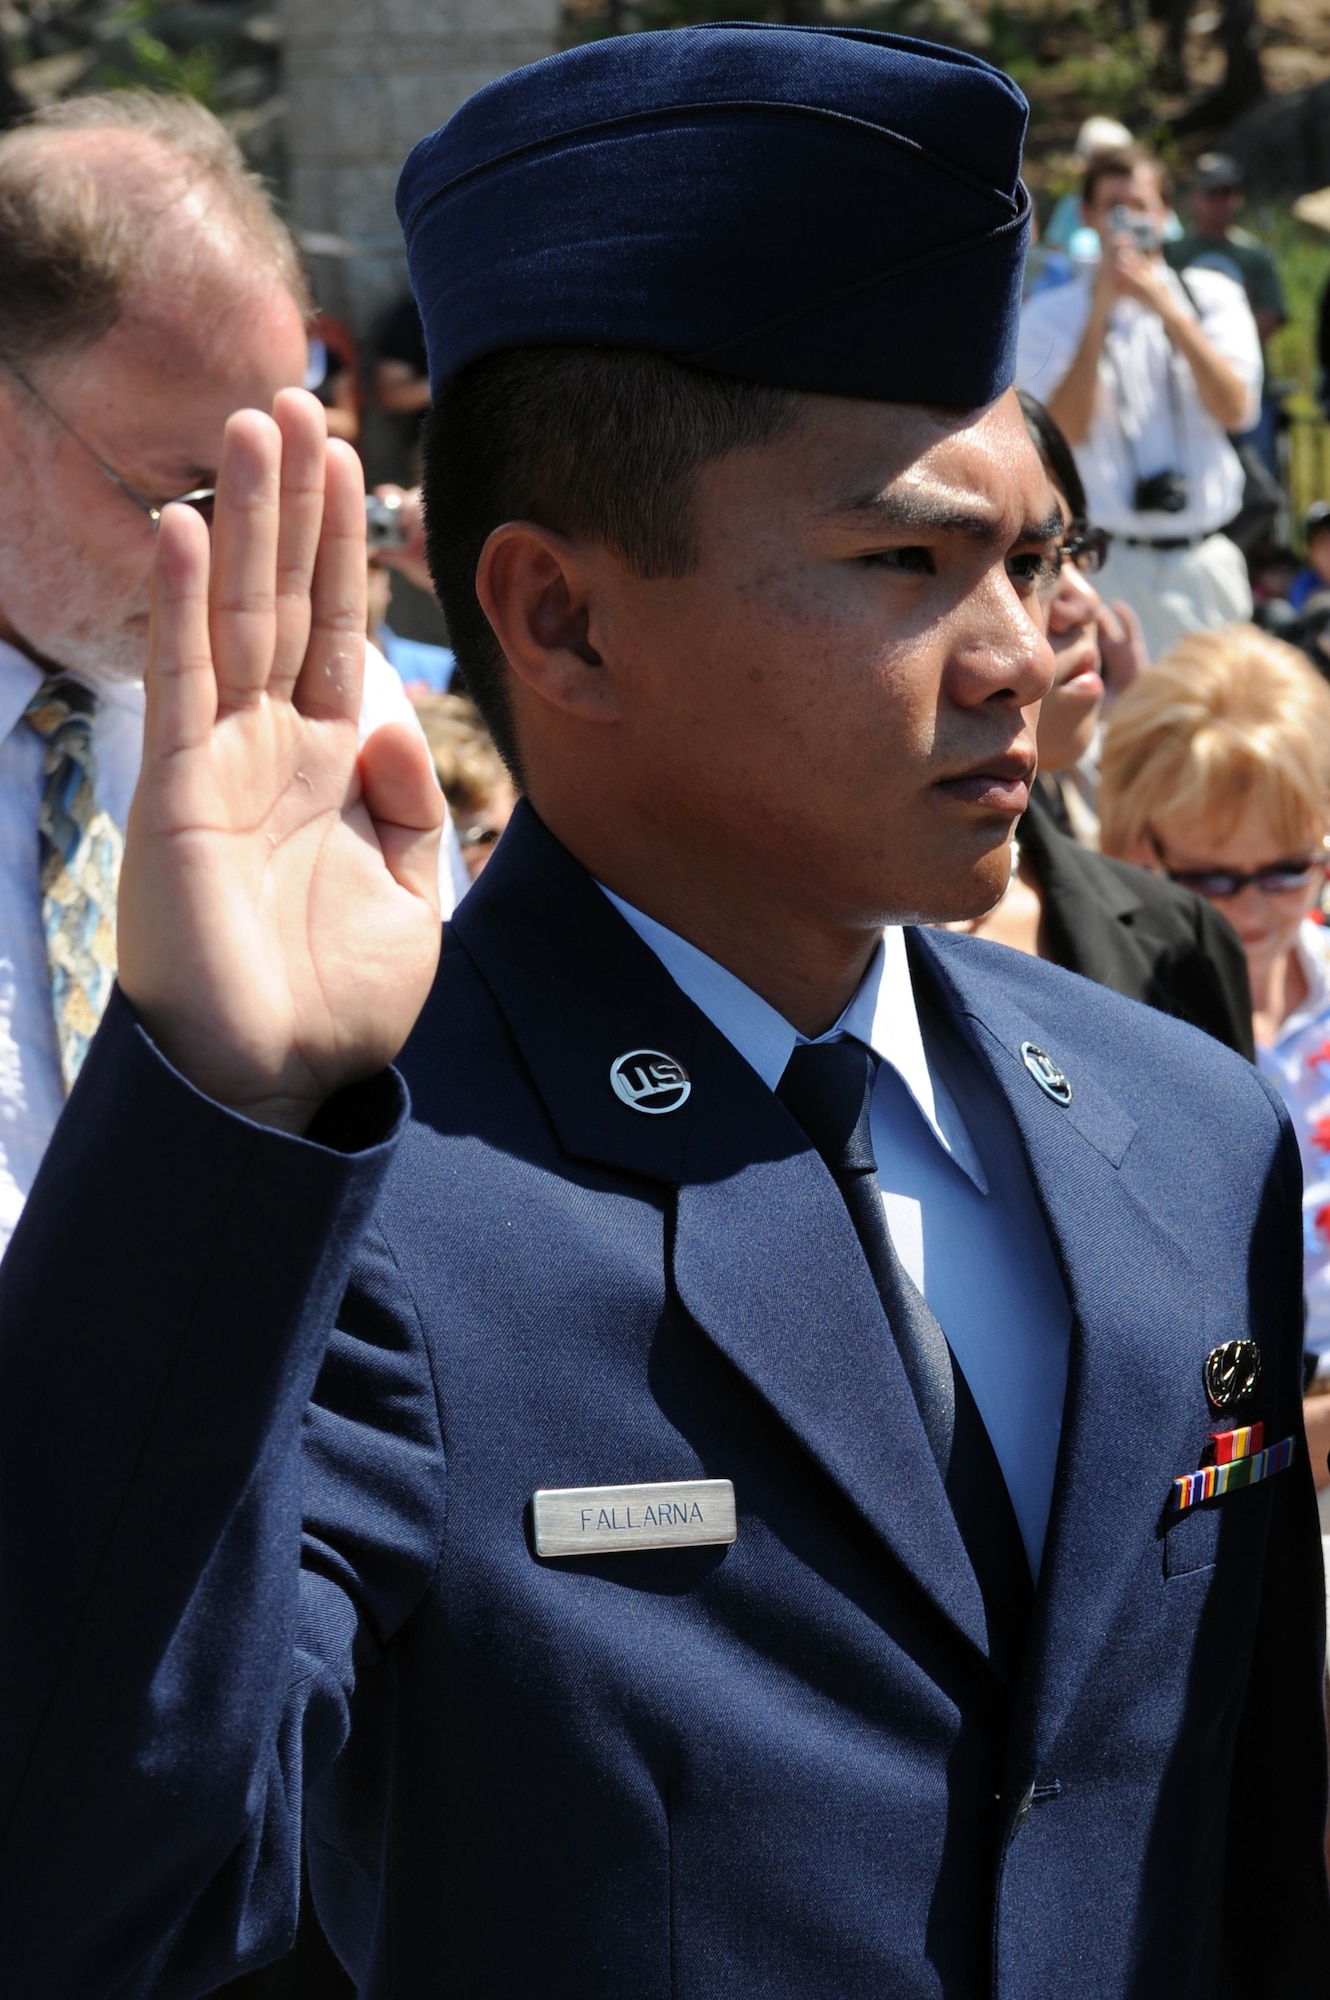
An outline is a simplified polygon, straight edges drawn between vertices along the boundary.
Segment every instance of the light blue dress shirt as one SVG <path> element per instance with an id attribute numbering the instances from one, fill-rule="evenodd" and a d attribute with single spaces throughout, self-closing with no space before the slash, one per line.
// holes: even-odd
<path id="1" fill-rule="evenodd" d="M 1036 1200 L 1008 1106 L 978 1060 L 950 1033 L 934 1027 L 926 1047 L 901 928 L 888 928 L 858 990 L 837 1023 L 817 1040 L 860 1039 L 880 1057 L 872 1107 L 872 1137 L 888 1226 L 902 1262 L 934 1311 L 971 1388 L 1005 1477 L 1033 1572 L 1038 1573 L 1051 1502 L 1069 1361 L 1071 1310 L 1042 1213 Z M 698 948 L 606 890 L 607 896 L 684 992 L 774 1091 L 795 1046 L 808 1040 L 755 992 Z"/>

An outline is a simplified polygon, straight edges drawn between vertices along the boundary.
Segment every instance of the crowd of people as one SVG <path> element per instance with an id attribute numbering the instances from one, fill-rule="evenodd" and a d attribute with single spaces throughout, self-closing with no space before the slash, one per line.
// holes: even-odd
<path id="1" fill-rule="evenodd" d="M 1204 155 L 1181 198 L 1162 162 L 1111 121 L 1095 119 L 1082 135 L 1083 183 L 1054 210 L 1025 268 L 1014 364 L 1021 416 L 1057 509 L 1055 552 L 1035 590 L 1056 671 L 1037 718 L 1038 770 L 1015 835 L 1008 878 L 980 915 L 938 915 L 937 924 L 1062 968 L 1203 1031 L 1260 1071 L 1292 1118 L 1303 1169 L 1304 1421 L 1330 1565 L 1330 938 L 1330 495 L 1300 525 L 1305 553 L 1282 570 L 1270 548 L 1279 472 L 1264 348 L 1287 316 L 1275 260 L 1237 225 L 1243 186 L 1236 161 Z M 366 362 L 340 322 L 314 313 L 305 275 L 268 199 L 212 116 L 194 104 L 115 92 L 54 106 L 0 138 L 0 1249 L 13 1235 L 114 990 L 118 882 L 144 741 L 150 578 L 162 508 L 175 498 L 212 523 L 227 420 L 304 385 L 325 407 L 329 434 L 354 447 L 366 397 L 401 421 L 406 450 L 429 449 L 430 369 L 420 311 L 408 296 L 389 315 Z M 451 648 L 397 636 L 390 621 L 394 574 L 429 587 L 418 458 L 404 457 L 401 482 L 371 495 L 360 740 L 391 720 L 424 737 L 448 809 L 436 878 L 443 917 L 454 915 L 494 853 L 525 788 L 493 700 Z M 333 1997 L 350 1989 L 309 1924 L 292 1959 L 237 1983 L 235 1994 Z M 687 967 L 637 910 L 620 910 L 691 995 Z M 940 1089 L 933 1128 L 943 1147 L 965 1160 Z M 1038 1048 L 1048 1098 L 1067 1080 Z M 584 631 L 569 647 L 599 664 Z"/>

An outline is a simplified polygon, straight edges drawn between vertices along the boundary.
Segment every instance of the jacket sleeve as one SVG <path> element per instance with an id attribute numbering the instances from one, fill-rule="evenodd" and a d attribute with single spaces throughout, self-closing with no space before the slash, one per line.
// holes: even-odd
<path id="1" fill-rule="evenodd" d="M 0 1955 L 10 1991 L 79 2000 L 196 1994 L 284 1949 L 295 1929 L 303 1789 L 333 1760 L 345 1737 L 355 1665 L 365 1644 L 382 1644 L 428 1577 L 440 1533 L 437 1413 L 414 1320 L 395 1313 L 391 1285 L 345 1315 L 331 1374 L 346 1411 L 309 1407 L 350 1273 L 406 1114 L 405 1088 L 391 1071 L 340 1095 L 306 1141 L 263 1130 L 201 1098 L 165 1064 L 117 996 L 62 1120 L 0 1274 Z M 305 1491 L 364 1477 L 359 1499 L 321 1507 L 334 1531 L 301 1539 Z M 302 1431 L 338 1435 L 311 1473 L 302 1456 Z M 357 1526 L 335 1547 L 338 1518 Z"/>

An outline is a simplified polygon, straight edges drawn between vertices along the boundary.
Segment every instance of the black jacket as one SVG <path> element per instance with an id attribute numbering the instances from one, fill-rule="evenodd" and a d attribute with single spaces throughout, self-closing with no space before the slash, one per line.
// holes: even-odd
<path id="1" fill-rule="evenodd" d="M 1236 935 L 1223 916 L 1201 897 L 1141 868 L 1084 849 L 1055 825 L 1049 806 L 1036 785 L 1018 831 L 1022 859 L 1039 884 L 1044 899 L 1043 949 L 1050 961 L 1198 1027 L 1254 1062 L 1251 1001 L 1244 953 Z"/>

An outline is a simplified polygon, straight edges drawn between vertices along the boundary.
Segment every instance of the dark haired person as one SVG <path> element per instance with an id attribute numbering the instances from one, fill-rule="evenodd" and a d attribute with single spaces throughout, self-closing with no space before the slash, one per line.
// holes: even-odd
<path id="1" fill-rule="evenodd" d="M 1093 519 L 1114 536 L 1103 588 L 1131 604 L 1141 619 L 1152 659 L 1185 632 L 1251 616 L 1251 599 L 1244 558 L 1222 530 L 1239 514 L 1245 475 L 1227 434 L 1248 431 L 1258 418 L 1262 367 L 1259 336 L 1242 285 L 1213 269 L 1172 272 L 1162 256 L 1168 210 L 1163 165 L 1141 149 L 1095 156 L 1086 169 L 1082 206 L 1084 221 L 1098 232 L 1103 253 L 1093 273 L 1029 301 L 1022 317 L 1017 382 L 1044 402 L 1074 449 Z"/>
<path id="2" fill-rule="evenodd" d="M 356 468 L 300 393 L 230 423 L 213 545 L 187 512 L 162 523 L 148 740 L 124 868 L 122 984 L 0 1276 L 0 1954 L 16 1993 L 188 1995 L 276 1948 L 293 1923 L 301 1832 L 327 1931 L 367 1996 L 971 2000 L 990 1993 L 1182 2000 L 1257 1986 L 1312 2000 L 1328 1962 L 1320 1553 L 1300 1416 L 1296 1157 L 1272 1092 L 1213 1041 L 1035 959 L 905 924 L 978 912 L 999 893 L 1035 763 L 1026 716 L 1053 676 L 1040 607 L 1064 523 L 1009 384 L 1028 216 L 1019 170 L 1024 100 L 986 64 L 884 34 L 735 25 L 598 41 L 490 85 L 411 158 L 399 193 L 435 387 L 425 491 L 434 569 L 469 685 L 526 793 L 437 958 L 433 851 L 441 806 L 416 738 L 381 729 L 357 757 L 353 722 L 365 571 Z M 105 1248 L 95 1284 L 69 1246 L 94 1225 Z"/>
<path id="3" fill-rule="evenodd" d="M 1047 607 L 1048 634 L 1056 665 L 1055 681 L 1040 705 L 1036 736 L 1039 772 L 1012 848 L 1016 861 L 1007 890 L 992 909 L 963 926 L 972 933 L 1039 956 L 1193 1024 L 1254 1061 L 1250 993 L 1242 947 L 1230 925 L 1204 899 L 1145 870 L 1085 848 L 1061 822 L 1062 797 L 1051 782 L 1074 767 L 1091 748 L 1105 700 L 1105 674 L 1111 659 L 1125 685 L 1141 664 L 1132 655 L 1139 642 L 1129 608 L 1104 606 L 1091 580 L 1102 563 L 1103 544 L 1087 522 L 1084 491 L 1069 447 L 1046 409 L 1023 391 L 1018 396 L 1030 434 L 1062 505 L 1068 544 Z"/>

